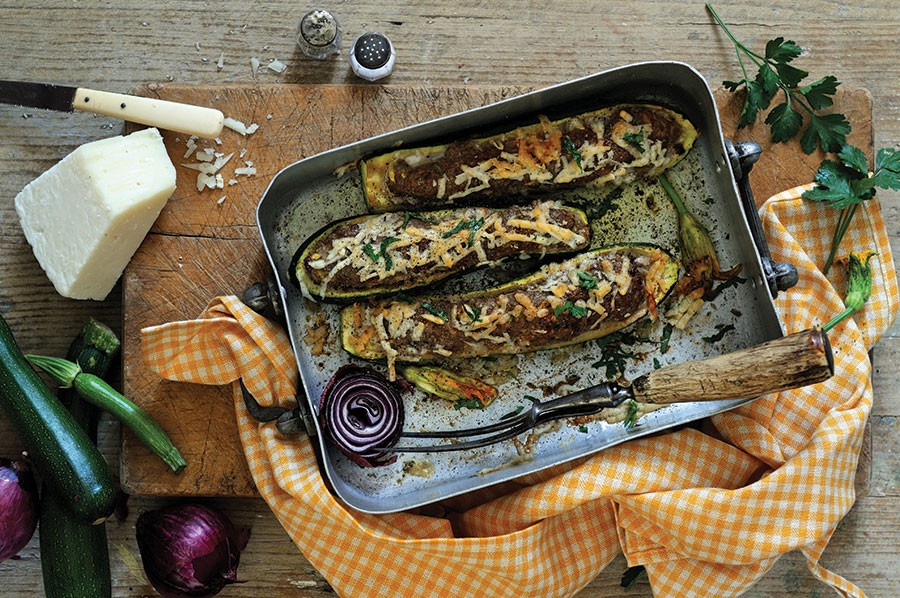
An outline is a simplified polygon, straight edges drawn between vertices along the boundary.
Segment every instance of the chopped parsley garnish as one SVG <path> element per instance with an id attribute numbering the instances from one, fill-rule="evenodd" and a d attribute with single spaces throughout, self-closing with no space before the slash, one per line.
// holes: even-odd
<path id="1" fill-rule="evenodd" d="M 566 312 L 570 313 L 574 317 L 582 317 L 586 316 L 588 312 L 587 308 L 583 307 L 575 306 L 572 301 L 567 301 L 563 304 L 557 306 L 554 310 L 554 315 L 557 317 Z"/>
<path id="2" fill-rule="evenodd" d="M 379 254 L 375 252 L 373 248 L 369 243 L 364 243 L 363 249 L 366 254 L 372 261 L 377 263 L 379 259 Z"/>
<path id="3" fill-rule="evenodd" d="M 472 306 L 464 305 L 463 309 L 465 313 L 470 319 L 472 324 L 476 323 L 481 321 L 480 316 L 481 312 L 480 308 L 476 306 Z"/>
<path id="4" fill-rule="evenodd" d="M 635 427 L 639 408 L 639 404 L 632 399 L 629 402 L 627 413 L 623 424 L 626 430 L 630 430 Z"/>
<path id="5" fill-rule="evenodd" d="M 524 410 L 524 406 L 522 404 L 513 410 L 501 416 L 499 419 L 503 420 L 504 419 L 508 419 L 515 416 L 519 414 Z"/>
<path id="6" fill-rule="evenodd" d="M 655 369 L 659 369 L 662 367 L 660 362 L 659 361 L 655 356 L 653 359 L 653 368 Z"/>
<path id="7" fill-rule="evenodd" d="M 618 379 L 625 371 L 628 359 L 637 359 L 637 354 L 623 348 L 624 345 L 633 345 L 640 340 L 633 333 L 617 332 L 597 340 L 597 345 L 601 351 L 601 358 L 591 365 L 595 368 L 605 368 L 605 379 Z"/>
<path id="8" fill-rule="evenodd" d="M 703 202 L 707 205 L 712 205 L 717 201 L 711 196 L 710 196 L 703 200 Z"/>
<path id="9" fill-rule="evenodd" d="M 390 244 L 400 240 L 395 237 L 390 237 L 385 239 L 381 242 L 380 249 L 380 255 L 384 258 L 385 270 L 392 270 L 392 261 L 390 257 L 387 252 L 387 249 Z"/>
<path id="10" fill-rule="evenodd" d="M 579 425 L 578 430 L 578 432 L 586 434 L 587 432 L 588 434 L 588 428 L 584 425 Z"/>
<path id="11" fill-rule="evenodd" d="M 423 302 L 422 307 L 436 316 L 440 318 L 445 321 L 447 321 L 447 317 L 445 312 L 432 306 L 429 302 Z"/>
<path id="12" fill-rule="evenodd" d="M 643 128 L 642 126 L 638 133 L 625 133 L 623 136 L 624 141 L 636 149 L 642 154 L 646 151 L 643 144 L 645 140 L 644 135 Z"/>
<path id="13" fill-rule="evenodd" d="M 400 240 L 395 237 L 388 237 L 382 241 L 378 252 L 375 251 L 371 244 L 365 243 L 363 247 L 364 252 L 373 262 L 377 263 L 380 258 L 384 258 L 385 270 L 391 270 L 393 265 L 390 257 L 387 253 L 387 249 L 390 244 Z"/>
<path id="14" fill-rule="evenodd" d="M 454 409 L 459 410 L 462 408 L 475 409 L 483 409 L 485 406 L 481 401 L 475 398 L 469 398 L 467 399 L 458 399 L 453 402 Z"/>
<path id="15" fill-rule="evenodd" d="M 673 330 L 673 326 L 670 324 L 666 324 L 664 327 L 660 342 L 660 353 L 664 354 L 668 351 L 671 334 Z"/>
<path id="16" fill-rule="evenodd" d="M 424 217 L 421 212 L 404 212 L 404 220 L 401 228 L 405 229 L 410 220 L 410 219 L 414 218 L 425 222 L 431 224 L 436 224 L 438 223 L 435 219 Z"/>
<path id="17" fill-rule="evenodd" d="M 617 210 L 619 206 L 616 201 L 621 198 L 623 191 L 622 187 L 616 187 L 605 196 L 598 204 L 587 207 L 587 214 L 590 219 L 601 219 L 608 213 Z"/>
<path id="18" fill-rule="evenodd" d="M 463 230 L 467 229 L 471 231 L 469 237 L 469 244 L 471 245 L 474 237 L 474 233 L 484 224 L 484 218 L 479 218 L 465 221 L 461 221 L 454 226 L 451 230 L 443 234 L 442 238 L 446 239 Z"/>
<path id="19" fill-rule="evenodd" d="M 579 285 L 584 288 L 589 290 L 598 288 L 598 280 L 593 276 L 584 272 L 578 271 L 577 275 L 579 279 Z"/>
<path id="20" fill-rule="evenodd" d="M 722 283 L 705 294 L 704 300 L 709 301 L 715 300 L 722 292 L 731 287 L 747 282 L 747 279 L 735 276 Z"/>
<path id="21" fill-rule="evenodd" d="M 575 146 L 573 141 L 567 136 L 563 142 L 563 147 L 568 154 L 572 157 L 580 169 L 583 170 L 582 163 L 582 157 L 580 152 Z"/>
<path id="22" fill-rule="evenodd" d="M 721 341 L 725 334 L 730 331 L 735 329 L 734 325 L 728 324 L 729 325 L 718 324 L 716 326 L 717 332 L 711 336 L 707 336 L 701 337 L 704 341 L 711 344 L 716 342 Z"/>
<path id="23" fill-rule="evenodd" d="M 469 247 L 470 245 L 471 247 L 474 241 L 474 236 L 477 230 L 479 230 L 483 223 L 485 219 L 481 218 L 476 221 L 472 227 L 470 227 L 470 232 L 468 240 Z"/>

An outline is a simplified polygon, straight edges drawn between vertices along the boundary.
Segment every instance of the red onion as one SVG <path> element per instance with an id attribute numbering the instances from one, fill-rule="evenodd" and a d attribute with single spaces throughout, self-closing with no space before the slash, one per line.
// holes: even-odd
<path id="1" fill-rule="evenodd" d="M 320 424 L 327 439 L 351 459 L 363 467 L 377 467 L 393 463 L 397 456 L 377 449 L 395 445 L 398 441 L 404 425 L 404 412 L 403 403 L 396 388 L 383 376 L 374 370 L 353 365 L 345 365 L 338 369 L 326 386 L 320 400 L 319 411 Z"/>
<path id="2" fill-rule="evenodd" d="M 12 557 L 28 544 L 35 531 L 39 514 L 39 505 L 37 488 L 32 474 L 27 465 L 21 462 L 0 459 L 0 562 Z"/>
<path id="3" fill-rule="evenodd" d="M 249 538 L 249 529 L 238 531 L 226 516 L 208 507 L 197 504 L 181 504 L 159 510 L 143 512 L 136 524 L 136 537 L 144 569 L 153 587 L 165 598 L 178 598 L 187 597 L 200 598 L 212 596 L 220 592 L 226 585 L 237 582 L 236 575 L 241 553 Z"/>

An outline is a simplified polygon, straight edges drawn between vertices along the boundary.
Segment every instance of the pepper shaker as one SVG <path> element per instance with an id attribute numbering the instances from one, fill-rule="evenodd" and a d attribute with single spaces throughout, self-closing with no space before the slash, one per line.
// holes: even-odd
<path id="1" fill-rule="evenodd" d="M 351 70 L 359 77 L 372 82 L 387 76 L 391 73 L 395 60 L 395 51 L 389 39 L 383 33 L 369 32 L 358 37 L 354 43 L 350 55 Z"/>
<path id="2" fill-rule="evenodd" d="M 312 58 L 323 59 L 333 54 L 338 54 L 341 40 L 341 30 L 334 16 L 325 10 L 315 9 L 306 14 L 301 20 L 297 32 L 297 42 L 304 54 Z"/>

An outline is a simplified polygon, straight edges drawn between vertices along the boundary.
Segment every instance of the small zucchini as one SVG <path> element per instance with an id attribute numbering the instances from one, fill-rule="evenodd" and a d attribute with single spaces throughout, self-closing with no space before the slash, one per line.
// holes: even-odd
<path id="1" fill-rule="evenodd" d="M 0 406 L 15 429 L 37 471 L 53 488 L 63 507 L 69 510 L 81 522 L 96 524 L 102 522 L 112 513 L 116 494 L 114 483 L 107 463 L 85 432 L 27 362 L 5 320 L 0 315 Z"/>
<path id="2" fill-rule="evenodd" d="M 52 487 L 45 483 L 41 495 L 40 550 L 44 590 L 47 598 L 107 598 L 111 596 L 111 577 L 106 530 L 104 525 L 87 525 L 77 520 L 61 503 Z M 106 376 L 120 347 L 120 341 L 112 330 L 90 317 L 68 350 L 67 357 L 86 371 L 99 376 Z M 95 443 L 98 410 L 78 397 L 73 389 L 60 389 L 58 396 Z"/>
<path id="3" fill-rule="evenodd" d="M 656 246 L 631 244 L 597 249 L 560 262 L 546 265 L 535 273 L 494 288 L 457 295 L 422 297 L 415 300 L 352 304 L 341 311 L 342 344 L 345 350 L 356 356 L 367 359 L 388 359 L 389 365 L 396 361 L 416 362 L 451 357 L 479 357 L 555 348 L 601 337 L 626 327 L 649 313 L 654 313 L 677 280 L 679 265 L 671 255 Z"/>
<path id="4" fill-rule="evenodd" d="M 586 214 L 581 210 L 553 201 L 540 201 L 530 205 L 496 209 L 476 207 L 426 212 L 405 212 L 358 216 L 332 223 L 313 236 L 297 250 L 289 267 L 289 278 L 299 289 L 325 301 L 342 302 L 387 295 L 428 285 L 474 268 L 494 266 L 506 259 L 532 254 L 559 254 L 582 250 L 589 246 L 591 233 Z"/>

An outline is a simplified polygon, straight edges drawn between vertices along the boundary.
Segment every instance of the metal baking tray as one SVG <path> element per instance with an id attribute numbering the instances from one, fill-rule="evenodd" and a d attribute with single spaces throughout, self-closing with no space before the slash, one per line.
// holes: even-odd
<path id="1" fill-rule="evenodd" d="M 318 154 L 288 166 L 274 177 L 257 207 L 258 226 L 275 275 L 301 379 L 300 399 L 315 413 L 322 390 L 339 365 L 353 362 L 385 370 L 383 365 L 352 358 L 341 349 L 337 306 L 311 303 L 286 279 L 292 254 L 305 239 L 331 221 L 367 212 L 357 168 L 340 168 L 367 156 L 404 147 L 425 146 L 469 137 L 482 136 L 536 122 L 539 114 L 555 119 L 622 102 L 651 102 L 672 108 L 689 117 L 701 134 L 688 156 L 666 173 L 693 211 L 710 230 L 723 270 L 740 262 L 745 283 L 727 289 L 693 318 L 686 330 L 673 332 L 666 354 L 659 352 L 662 323 L 639 323 L 638 335 L 649 340 L 630 348 L 648 355 L 642 360 L 629 360 L 625 376 L 630 380 L 654 367 L 725 353 L 783 336 L 771 296 L 759 248 L 755 246 L 738 191 L 711 90 L 699 72 L 683 62 L 657 61 L 624 66 L 546 88 L 483 107 L 412 126 Z M 399 457 L 393 465 L 361 469 L 323 439 L 314 416 L 307 424 L 319 445 L 322 467 L 336 494 L 352 508 L 373 514 L 406 510 L 548 468 L 626 441 L 746 404 L 746 400 L 674 404 L 642 416 L 630 431 L 621 424 L 594 420 L 578 426 L 567 422 L 539 436 L 530 457 L 522 459 L 511 440 L 462 454 L 454 452 Z M 408 430 L 479 426 L 491 422 L 520 405 L 530 404 L 525 395 L 563 394 L 604 381 L 604 367 L 591 367 L 602 355 L 595 341 L 570 347 L 503 358 L 500 366 L 488 360 L 469 360 L 474 370 L 505 373 L 498 400 L 484 410 L 455 409 L 447 402 L 430 398 L 418 391 L 404 396 Z M 614 202 L 616 207 L 593 222 L 595 245 L 623 242 L 652 242 L 678 254 L 676 217 L 668 199 L 654 183 L 639 183 L 626 189 Z M 504 267 L 503 272 L 483 271 L 464 276 L 440 288 L 459 292 L 514 275 Z M 313 355 L 305 339 L 311 327 L 324 325 L 330 328 L 325 355 Z M 565 200 L 603 204 L 604 197 L 576 190 L 559 194 Z M 702 339 L 716 334 L 718 326 L 735 326 L 714 345 Z M 434 472 L 427 478 L 420 473 L 429 464 Z"/>

